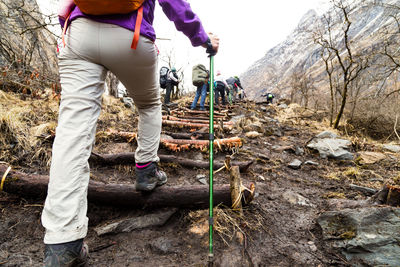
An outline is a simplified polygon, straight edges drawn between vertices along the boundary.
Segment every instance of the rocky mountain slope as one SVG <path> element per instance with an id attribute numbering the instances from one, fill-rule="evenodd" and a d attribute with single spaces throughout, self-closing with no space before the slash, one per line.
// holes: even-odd
<path id="1" fill-rule="evenodd" d="M 268 51 L 265 56 L 253 64 L 241 77 L 244 86 L 249 97 L 254 98 L 261 95 L 264 92 L 269 91 L 277 93 L 284 97 L 287 96 L 290 88 L 290 79 L 295 72 L 301 71 L 305 72 L 312 77 L 315 84 L 321 89 L 328 86 L 328 81 L 325 72 L 325 67 L 320 55 L 321 49 L 318 45 L 314 43 L 313 35 L 323 22 L 322 18 L 329 13 L 337 15 L 332 18 L 337 22 L 342 20 L 340 16 L 331 9 L 319 16 L 315 10 L 308 11 L 300 21 L 298 25 L 288 37 L 285 41 L 279 44 Z M 352 2 L 353 7 L 349 15 L 351 22 L 352 22 L 349 33 L 349 37 L 354 51 L 365 51 L 370 48 L 380 46 L 382 40 L 378 31 L 389 25 L 395 25 L 393 18 L 390 16 L 394 10 L 360 0 Z M 343 23 L 338 23 L 333 28 L 333 35 L 339 36 Z M 399 5 L 400 1 L 394 0 L 377 2 L 383 4 Z M 326 24 L 323 31 L 327 31 Z"/>

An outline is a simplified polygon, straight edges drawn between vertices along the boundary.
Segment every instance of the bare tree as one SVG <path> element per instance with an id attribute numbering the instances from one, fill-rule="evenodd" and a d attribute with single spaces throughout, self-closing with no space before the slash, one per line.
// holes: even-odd
<path id="1" fill-rule="evenodd" d="M 337 129 L 344 112 L 350 88 L 353 82 L 368 66 L 368 58 L 356 53 L 351 38 L 349 34 L 352 23 L 349 15 L 353 8 L 350 3 L 343 0 L 331 0 L 334 14 L 329 13 L 322 18 L 323 26 L 320 30 L 315 32 L 314 37 L 314 41 L 321 46 L 327 72 L 330 79 L 330 84 L 332 81 L 332 75 L 334 71 L 340 74 L 339 87 L 336 89 L 340 96 L 340 107 L 333 124 L 333 128 Z M 331 104 L 333 101 L 333 85 L 330 85 L 331 95 Z M 334 21 L 332 17 L 339 17 L 339 21 Z M 332 104 L 331 105 L 331 113 L 332 111 Z M 329 67 L 329 61 L 331 65 Z"/>
<path id="2" fill-rule="evenodd" d="M 308 108 L 309 103 L 312 93 L 315 89 L 313 84 L 313 80 L 310 75 L 309 76 L 305 70 L 304 69 L 302 65 L 301 67 L 299 67 L 297 71 L 292 74 L 290 80 L 290 84 L 291 88 L 290 93 L 291 102 L 298 102 L 306 108 Z M 297 96 L 299 96 L 299 98 L 297 101 Z"/>
<path id="3" fill-rule="evenodd" d="M 0 0 L 0 66 L 3 72 L 2 84 L 9 85 L 20 90 L 40 88 L 42 83 L 57 83 L 58 79 L 57 73 L 56 46 L 56 40 L 53 33 L 47 30 L 51 20 L 48 16 L 46 17 L 40 12 L 35 1 L 23 0 Z"/>

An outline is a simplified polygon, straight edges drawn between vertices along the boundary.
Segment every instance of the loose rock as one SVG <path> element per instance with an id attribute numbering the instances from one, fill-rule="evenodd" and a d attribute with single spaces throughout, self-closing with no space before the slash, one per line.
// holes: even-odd
<path id="1" fill-rule="evenodd" d="M 164 237 L 160 237 L 151 241 L 150 246 L 153 251 L 159 254 L 170 254 L 179 253 L 180 249 L 179 250 L 179 245 L 178 243 Z"/>
<path id="2" fill-rule="evenodd" d="M 347 150 L 351 145 L 350 141 L 343 139 L 332 138 L 337 135 L 330 132 L 322 132 L 313 138 L 307 145 L 307 147 L 318 151 L 321 158 L 332 158 L 340 160 L 351 160 L 355 157 L 352 153 Z"/>
<path id="3" fill-rule="evenodd" d="M 315 206 L 306 198 L 297 193 L 294 192 L 290 190 L 288 190 L 284 192 L 282 196 L 285 200 L 292 204 L 296 205 L 313 207 Z"/>
<path id="4" fill-rule="evenodd" d="M 367 266 L 399 266 L 400 258 L 400 237 L 398 234 L 400 231 L 400 209 L 391 207 L 370 207 L 372 208 L 349 209 L 338 211 L 332 211 L 324 213 L 318 218 L 317 223 L 321 226 L 323 234 L 323 238 L 327 244 L 340 249 L 350 264 L 362 262 Z"/>
<path id="5" fill-rule="evenodd" d="M 177 210 L 176 208 L 171 208 L 167 209 L 164 209 L 155 213 L 149 214 L 142 216 L 138 217 L 128 218 L 103 226 L 97 227 L 93 230 L 100 236 L 105 234 L 126 232 L 130 232 L 136 229 L 140 229 L 148 227 L 159 226 L 164 225 L 166 222 Z"/>
<path id="6" fill-rule="evenodd" d="M 302 162 L 300 160 L 296 159 L 292 161 L 288 166 L 290 168 L 295 169 L 297 170 L 298 168 L 299 170 L 302 164 Z"/>

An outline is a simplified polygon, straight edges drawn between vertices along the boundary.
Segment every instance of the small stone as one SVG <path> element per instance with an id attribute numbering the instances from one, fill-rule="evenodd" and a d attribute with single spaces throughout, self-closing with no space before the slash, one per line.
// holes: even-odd
<path id="1" fill-rule="evenodd" d="M 178 253 L 179 251 L 179 249 L 173 241 L 164 237 L 160 237 L 151 241 L 150 245 L 151 249 L 157 253 L 162 254 L 169 254 Z"/>
<path id="2" fill-rule="evenodd" d="M 284 104 L 279 104 L 278 107 L 279 108 L 285 109 L 288 108 L 288 105 Z"/>
<path id="3" fill-rule="evenodd" d="M 174 138 L 170 136 L 165 134 L 161 134 L 160 137 L 162 139 L 171 140 L 175 139 Z"/>
<path id="4" fill-rule="evenodd" d="M 193 156 L 193 160 L 203 161 L 201 160 L 203 160 L 203 156 L 202 153 L 195 153 Z"/>
<path id="5" fill-rule="evenodd" d="M 208 184 L 206 179 L 206 175 L 202 174 L 200 174 L 196 176 L 196 180 L 200 183 L 204 185 L 207 185 Z"/>
<path id="6" fill-rule="evenodd" d="M 270 160 L 270 157 L 268 155 L 260 153 L 259 154 L 258 152 L 257 157 L 264 160 Z"/>
<path id="7" fill-rule="evenodd" d="M 263 181 L 267 180 L 264 178 L 265 177 L 259 174 L 256 176 Z"/>
<path id="8" fill-rule="evenodd" d="M 295 154 L 298 156 L 304 155 L 304 149 L 298 146 L 296 146 L 295 149 Z"/>
<path id="9" fill-rule="evenodd" d="M 248 132 L 244 135 L 247 137 L 251 139 L 253 139 L 259 137 L 261 134 L 255 131 L 251 131 L 249 132 Z"/>
<path id="10" fill-rule="evenodd" d="M 319 163 L 309 160 L 303 163 L 306 165 L 311 165 L 318 166 L 319 164 Z"/>
<path id="11" fill-rule="evenodd" d="M 273 135 L 278 137 L 282 137 L 283 135 L 282 131 L 279 129 L 275 129 L 273 133 Z"/>
<path id="12" fill-rule="evenodd" d="M 259 133 L 264 131 L 264 125 L 262 123 L 258 122 L 255 122 L 245 126 L 244 129 L 247 132 L 259 132 Z"/>
<path id="13" fill-rule="evenodd" d="M 329 131 L 324 131 L 320 133 L 315 136 L 315 138 L 323 139 L 326 138 L 332 138 L 334 139 L 338 137 L 337 134 L 334 133 Z"/>
<path id="14" fill-rule="evenodd" d="M 316 252 L 317 250 L 317 248 L 315 244 L 311 245 L 310 244 L 310 248 L 312 252 Z"/>
<path id="15" fill-rule="evenodd" d="M 400 151 L 400 146 L 396 145 L 383 145 L 383 148 L 390 151 L 391 152 L 395 153 L 399 153 Z"/>
<path id="16" fill-rule="evenodd" d="M 290 190 L 288 190 L 284 192 L 282 196 L 285 200 L 294 205 L 296 205 L 314 207 L 314 205 L 306 198 L 297 193 L 294 192 Z"/>
<path id="17" fill-rule="evenodd" d="M 300 160 L 296 159 L 292 161 L 288 166 L 289 168 L 296 169 L 294 170 L 300 169 L 300 168 L 302 164 L 302 162 Z"/>

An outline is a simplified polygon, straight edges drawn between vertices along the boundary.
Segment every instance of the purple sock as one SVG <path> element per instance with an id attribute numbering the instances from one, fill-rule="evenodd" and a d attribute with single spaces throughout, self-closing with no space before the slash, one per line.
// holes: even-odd
<path id="1" fill-rule="evenodd" d="M 153 162 L 148 162 L 146 163 L 136 163 L 136 167 L 140 169 L 145 168 L 151 164 Z"/>

